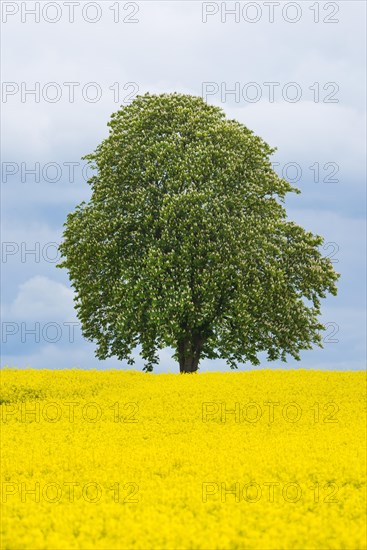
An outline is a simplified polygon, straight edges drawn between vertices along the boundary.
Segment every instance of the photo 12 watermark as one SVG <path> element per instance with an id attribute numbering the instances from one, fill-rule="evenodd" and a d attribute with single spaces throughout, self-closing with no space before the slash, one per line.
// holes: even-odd
<path id="1" fill-rule="evenodd" d="M 339 84 L 333 81 L 323 82 L 314 81 L 306 84 L 294 81 L 287 82 L 273 81 L 268 81 L 258 82 L 254 81 L 246 82 L 234 81 L 230 82 L 226 81 L 219 82 L 213 81 L 204 81 L 201 86 L 201 96 L 207 102 L 209 98 L 218 99 L 221 103 L 252 104 L 264 101 L 269 103 L 284 102 L 293 104 L 302 101 L 310 101 L 314 103 L 336 104 L 340 102 L 339 96 L 340 88 Z"/>
<path id="2" fill-rule="evenodd" d="M 82 22 L 94 25 L 102 22 L 106 22 L 118 24 L 138 24 L 140 21 L 140 15 L 143 3 L 141 2 L 117 0 L 113 2 L 105 1 L 88 1 L 83 0 L 79 1 L 3 1 L 0 3 L 1 9 L 1 18 L 2 24 L 16 22 L 24 24 L 45 23 L 53 24 L 62 23 L 76 24 Z"/>
<path id="3" fill-rule="evenodd" d="M 42 390 L 38 395 L 38 400 L 32 401 L 34 392 L 25 392 L 22 396 L 22 401 L 12 402 L 7 400 L 6 396 L 2 397 L 1 410 L 1 421 L 4 423 L 41 423 L 54 424 L 60 422 L 73 423 L 93 423 L 111 421 L 115 423 L 138 423 L 138 418 L 139 406 L 137 402 L 128 402 L 124 403 L 116 402 L 110 405 L 106 405 L 106 403 L 56 400 L 43 400 Z"/>
<path id="4" fill-rule="evenodd" d="M 139 92 L 139 84 L 135 82 L 119 82 L 103 83 L 94 81 L 88 82 L 69 81 L 59 82 L 54 81 L 46 82 L 34 81 L 32 82 L 2 81 L 1 86 L 1 103 L 37 103 L 56 104 L 61 102 L 69 104 L 73 104 L 77 102 L 83 102 L 91 104 L 95 104 L 107 98 L 116 104 L 124 105 L 128 105 L 135 99 Z"/>
<path id="5" fill-rule="evenodd" d="M 336 1 L 313 1 L 303 0 L 302 2 L 286 1 L 280 1 L 208 1 L 202 2 L 201 17 L 202 23 L 208 24 L 216 22 L 224 24 L 229 23 L 246 24 L 267 23 L 273 24 L 279 23 L 296 24 L 302 21 L 311 22 L 317 24 L 338 24 L 340 20 L 340 3 Z"/>
<path id="6" fill-rule="evenodd" d="M 22 183 L 86 183 L 96 174 L 95 169 L 87 162 L 81 162 L 74 160 L 59 162 L 52 160 L 46 162 L 42 161 L 36 160 L 32 162 L 28 161 L 15 162 L 13 161 L 3 161 L 1 164 L 1 182 L 7 184 L 16 181 Z M 310 183 L 340 183 L 340 167 L 339 163 L 333 160 L 323 161 L 319 159 L 307 163 L 295 160 L 281 163 L 274 160 L 271 164 L 274 170 L 285 179 L 292 183 L 297 183 L 304 180 Z"/>
<path id="7" fill-rule="evenodd" d="M 302 420 L 315 423 L 339 423 L 338 414 L 340 410 L 340 406 L 334 402 L 322 403 L 316 402 L 309 406 L 302 405 L 294 401 L 286 403 L 281 403 L 281 401 L 266 400 L 261 403 L 254 401 L 229 403 L 222 401 L 202 402 L 202 423 L 240 423 L 255 424 L 259 422 L 263 423 L 272 424 L 278 422 L 292 424 L 298 423 Z"/>
<path id="8" fill-rule="evenodd" d="M 37 344 L 42 343 L 53 344 L 61 342 L 73 344 L 78 342 L 77 332 L 80 331 L 81 325 L 79 321 L 66 321 L 62 322 L 58 321 L 18 321 L 9 320 L 1 322 L 1 340 L 3 344 L 15 343 L 18 344 Z"/>
<path id="9" fill-rule="evenodd" d="M 59 243 L 55 242 L 41 242 L 37 241 L 32 243 L 24 241 L 17 242 L 15 241 L 3 241 L 1 244 L 1 263 L 5 264 L 10 263 L 15 260 L 23 264 L 27 263 L 38 264 L 43 263 L 52 264 L 56 264 L 60 262 L 61 258 L 59 247 Z"/>
<path id="10" fill-rule="evenodd" d="M 19 483 L 9 481 L 1 483 L 2 503 L 10 505 L 17 500 L 23 503 L 42 503 L 57 504 L 62 502 L 73 503 L 82 500 L 89 504 L 95 504 L 103 501 L 113 503 L 135 504 L 139 503 L 139 485 L 134 482 L 128 482 L 122 483 L 114 481 L 110 483 L 106 482 L 100 483 L 96 481 L 85 482 L 73 481 L 51 481 L 46 483 L 41 481 L 25 482 L 23 481 Z"/>
<path id="11" fill-rule="evenodd" d="M 1 164 L 1 182 L 5 184 L 14 182 L 15 181 L 23 183 L 47 183 L 54 184 L 59 182 L 68 183 L 86 183 L 95 173 L 92 167 L 89 163 L 72 160 L 72 161 L 57 162 L 52 160 L 43 162 L 37 160 L 33 162 L 27 161 L 16 162 L 12 161 L 3 161 Z"/>
<path id="12" fill-rule="evenodd" d="M 339 502 L 338 494 L 340 488 L 338 484 L 334 482 L 316 482 L 310 485 L 302 484 L 296 481 L 290 481 L 282 483 L 278 481 L 265 481 L 259 482 L 254 480 L 248 483 L 238 482 L 231 483 L 223 482 L 202 482 L 202 502 L 240 503 L 244 502 L 249 503 L 256 503 L 260 501 L 272 503 L 287 503 L 294 504 L 311 497 L 311 501 L 315 504 L 323 503 L 330 504 L 335 504 Z"/>
<path id="13" fill-rule="evenodd" d="M 95 170 L 90 163 L 73 160 L 61 162 L 57 162 L 53 160 L 43 161 L 36 160 L 34 161 L 23 161 L 19 162 L 11 161 L 3 161 L 1 164 L 1 182 L 5 184 L 12 183 L 15 181 L 23 183 L 45 183 L 54 184 L 59 182 L 68 183 L 85 183 L 89 181 L 91 177 L 95 175 Z M 340 164 L 334 160 L 322 160 L 318 159 L 307 163 L 294 160 L 281 163 L 277 161 L 271 161 L 273 169 L 280 175 L 291 183 L 297 183 L 301 181 L 312 183 L 340 183 Z"/>

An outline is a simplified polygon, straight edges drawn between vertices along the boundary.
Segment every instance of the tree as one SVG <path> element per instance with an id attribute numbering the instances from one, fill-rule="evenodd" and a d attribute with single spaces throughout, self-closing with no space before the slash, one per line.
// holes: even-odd
<path id="1" fill-rule="evenodd" d="M 89 181 L 93 191 L 90 201 L 81 203 L 67 218 L 63 242 L 60 247 L 63 262 L 58 266 L 67 268 L 76 294 L 76 306 L 84 337 L 97 343 L 96 356 L 101 359 L 113 356 L 133 362 L 132 351 L 139 345 L 145 363 L 144 370 L 151 371 L 158 360 L 157 351 L 167 346 L 173 347 L 182 372 L 195 372 L 202 358 L 223 358 L 234 369 L 241 360 L 259 364 L 258 353 L 266 350 L 269 360 L 286 360 L 287 353 L 299 361 L 299 350 L 312 348 L 312 344 L 322 345 L 320 331 L 325 328 L 318 320 L 321 299 L 329 292 L 336 295 L 336 282 L 338 278 L 329 259 L 322 256 L 319 249 L 324 239 L 287 220 L 284 202 L 287 192 L 300 192 L 273 171 L 269 158 L 274 151 L 259 137 L 239 122 L 227 119 L 220 108 L 206 104 L 200 97 L 176 94 L 142 95 L 111 116 L 109 136 L 99 145 L 94 153 L 84 157 L 96 171 Z"/>

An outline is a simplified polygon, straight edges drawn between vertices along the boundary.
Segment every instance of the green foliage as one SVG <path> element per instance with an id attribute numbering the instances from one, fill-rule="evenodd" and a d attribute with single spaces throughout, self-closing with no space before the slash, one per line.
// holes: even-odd
<path id="1" fill-rule="evenodd" d="M 274 151 L 263 140 L 237 121 L 227 119 L 220 108 L 208 105 L 199 97 L 176 94 L 151 95 L 146 94 L 112 115 L 109 135 L 87 159 L 96 170 L 96 175 L 90 179 L 93 193 L 89 204 L 82 203 L 68 216 L 61 251 L 63 260 L 59 267 L 67 267 L 76 295 L 76 305 L 84 336 L 97 344 L 96 355 L 101 359 L 113 356 L 133 362 L 131 351 L 140 344 L 146 370 L 151 370 L 157 361 L 157 350 L 169 345 L 176 350 L 175 356 L 183 365 L 183 358 L 197 353 L 196 368 L 199 358 L 224 358 L 234 369 L 237 362 L 248 361 L 258 365 L 258 352 L 267 351 L 269 360 L 286 360 L 286 353 L 299 360 L 299 351 L 321 343 L 320 300 L 329 292 L 335 295 L 337 276 L 329 259 L 322 257 L 319 248 L 324 240 L 288 220 L 283 204 L 286 192 L 300 192 L 273 171 L 269 157 Z"/>

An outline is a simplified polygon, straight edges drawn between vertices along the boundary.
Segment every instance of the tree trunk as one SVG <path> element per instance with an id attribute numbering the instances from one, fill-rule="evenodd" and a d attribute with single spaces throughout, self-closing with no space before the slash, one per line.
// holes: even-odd
<path id="1" fill-rule="evenodd" d="M 203 344 L 203 339 L 199 336 L 191 336 L 193 337 L 188 337 L 178 342 L 178 353 L 180 369 L 180 373 L 188 373 L 197 372 L 199 363 Z"/>

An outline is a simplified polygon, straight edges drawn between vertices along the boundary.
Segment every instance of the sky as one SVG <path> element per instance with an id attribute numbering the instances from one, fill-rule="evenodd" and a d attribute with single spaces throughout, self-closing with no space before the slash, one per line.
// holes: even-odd
<path id="1" fill-rule="evenodd" d="M 80 158 L 93 151 L 108 134 L 107 123 L 111 114 L 141 93 L 178 92 L 201 96 L 209 103 L 221 106 L 230 118 L 236 118 L 278 150 L 273 157 L 274 168 L 303 192 L 286 199 L 288 218 L 325 237 L 324 254 L 330 256 L 340 276 L 338 297 L 328 296 L 322 303 L 322 321 L 327 325 L 323 347 L 301 352 L 301 362 L 268 363 L 264 357 L 259 368 L 357 370 L 365 368 L 366 348 L 366 278 L 365 93 L 366 2 L 362 1 L 308 2 L 266 1 L 240 2 L 162 1 L 114 2 L 96 2 L 1 2 L 2 87 L 1 92 L 1 210 L 2 217 L 1 290 L 2 366 L 42 368 L 124 369 L 132 367 L 114 358 L 101 362 L 94 357 L 94 344 L 83 339 L 73 305 L 73 294 L 66 270 L 55 269 L 65 218 L 82 200 L 89 201 L 88 169 Z M 157 372 L 177 372 L 178 366 L 171 357 L 172 349 L 161 350 Z M 228 370 L 224 360 L 202 361 L 201 370 Z M 137 351 L 135 368 L 141 370 L 144 364 Z M 245 363 L 238 369 L 249 370 L 255 367 Z"/>

